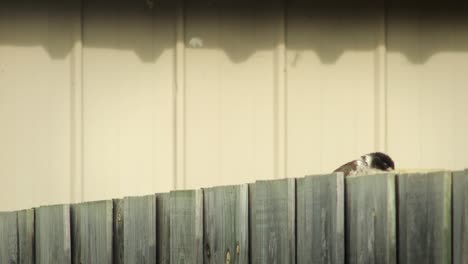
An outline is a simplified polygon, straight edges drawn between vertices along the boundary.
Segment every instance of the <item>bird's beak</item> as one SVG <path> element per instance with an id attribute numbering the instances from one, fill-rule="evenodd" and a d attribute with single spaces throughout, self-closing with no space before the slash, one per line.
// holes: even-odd
<path id="1" fill-rule="evenodd" d="M 394 170 L 390 167 L 385 170 L 387 171 L 392 171 Z"/>

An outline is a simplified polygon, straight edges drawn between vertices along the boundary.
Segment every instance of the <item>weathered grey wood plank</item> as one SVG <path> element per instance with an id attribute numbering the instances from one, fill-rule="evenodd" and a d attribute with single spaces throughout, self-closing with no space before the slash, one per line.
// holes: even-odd
<path id="1" fill-rule="evenodd" d="M 453 238 L 452 242 L 453 248 L 453 264 L 463 264 L 468 263 L 468 171 L 457 171 L 453 173 L 453 219 L 452 217 L 453 225 Z"/>
<path id="2" fill-rule="evenodd" d="M 435 172 L 426 174 L 403 174 L 398 176 L 398 217 L 399 221 L 398 238 L 398 263 L 402 264 L 423 263 L 434 263 L 447 264 L 451 263 L 451 172 Z"/>
<path id="3" fill-rule="evenodd" d="M 149 195 L 138 197 L 127 197 L 121 200 L 114 200 L 114 251 L 115 263 L 156 263 L 156 200 L 155 195 Z"/>
<path id="4" fill-rule="evenodd" d="M 353 264 L 367 263 L 386 264 L 395 264 L 397 259 L 396 242 L 396 202 L 395 193 L 396 187 L 394 174 L 380 174 L 366 176 L 346 177 L 346 232 L 346 263 Z"/>
<path id="5" fill-rule="evenodd" d="M 170 194 L 168 193 L 156 194 L 157 214 L 156 212 L 157 217 L 156 221 L 157 227 L 157 237 L 156 241 L 157 249 L 157 263 L 162 264 L 170 264 Z"/>
<path id="6" fill-rule="evenodd" d="M 205 248 L 204 253 L 204 263 L 231 263 L 235 264 L 240 263 L 248 263 L 249 252 L 248 235 L 248 185 L 216 187 L 204 189 L 204 220 L 206 229 L 204 229 Z"/>
<path id="7" fill-rule="evenodd" d="M 26 210 L 18 211 L 18 239 L 19 259 L 19 263 L 24 264 L 30 264 L 34 263 L 34 241 L 35 237 L 34 224 L 34 209 L 30 209 Z"/>
<path id="8" fill-rule="evenodd" d="M 0 212 L 0 263 L 18 263 L 18 251 L 17 228 L 17 212 Z"/>
<path id="9" fill-rule="evenodd" d="M 149 196 L 135 197 L 128 197 L 124 199 L 124 255 L 125 263 L 156 263 L 156 201 L 154 195 L 147 195 Z"/>
<path id="10" fill-rule="evenodd" d="M 344 178 L 342 173 L 337 174 L 310 176 L 296 180 L 297 200 L 297 263 L 302 263 L 306 264 L 311 263 L 324 264 L 328 263 L 343 264 L 344 262 L 344 204 Z"/>
<path id="11" fill-rule="evenodd" d="M 69 205 L 56 205 L 52 206 L 48 206 L 40 207 L 35 210 L 36 221 L 35 222 L 35 243 L 36 263 L 42 263 L 46 264 L 53 263 L 71 263 L 71 251 L 70 228 L 70 209 Z"/>
<path id="12" fill-rule="evenodd" d="M 171 263 L 198 264 L 203 263 L 203 195 L 201 190 L 188 191 L 175 191 L 170 193 L 171 204 L 170 213 L 171 262 Z"/>
<path id="13" fill-rule="evenodd" d="M 283 263 L 281 264 L 295 263 L 296 258 L 295 254 L 296 250 L 295 241 L 295 179 L 281 179 L 283 180 L 260 181 L 256 182 L 252 187 L 254 190 L 250 192 L 251 210 L 251 261 L 256 264 L 261 263 Z"/>
<path id="14" fill-rule="evenodd" d="M 77 264 L 86 263 L 112 263 L 112 226 L 113 220 L 112 207 L 112 200 L 102 201 L 77 204 L 71 206 L 72 232 L 72 244 L 73 248 L 72 253 L 72 262 Z"/>

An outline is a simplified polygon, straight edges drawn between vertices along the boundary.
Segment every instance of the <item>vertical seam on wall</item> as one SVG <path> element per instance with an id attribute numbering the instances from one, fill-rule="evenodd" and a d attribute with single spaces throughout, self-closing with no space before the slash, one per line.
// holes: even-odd
<path id="1" fill-rule="evenodd" d="M 71 7 L 71 12 L 73 12 L 73 37 L 72 35 L 73 45 L 72 53 L 70 58 L 71 92 L 70 96 L 71 100 L 70 144 L 70 198 L 71 202 L 82 202 L 84 198 L 84 176 L 83 171 L 84 167 L 83 160 L 83 150 L 84 146 L 83 131 L 83 74 L 83 46 L 82 42 L 83 34 L 83 21 L 82 17 L 83 13 L 82 4 L 82 0 L 76 0 L 77 6 L 73 5 Z"/>
<path id="2" fill-rule="evenodd" d="M 387 8 L 385 0 L 384 0 L 383 9 L 383 35 L 384 39 L 383 43 L 384 47 L 384 62 L 383 66 L 384 66 L 383 72 L 384 74 L 383 78 L 384 92 L 383 104 L 384 103 L 383 109 L 384 111 L 383 116 L 384 120 L 382 121 L 383 123 L 383 128 L 382 126 L 383 132 L 383 145 L 384 151 L 388 151 L 388 137 L 388 133 L 387 129 L 388 123 L 388 116 L 387 105 L 388 101 L 387 97 L 388 93 L 387 85 L 388 77 L 387 72 L 388 74 L 387 65 L 387 45 L 388 47 L 387 38 L 388 31 L 387 18 Z"/>
<path id="3" fill-rule="evenodd" d="M 176 82 L 175 89 L 175 157 L 175 172 L 174 189 L 186 188 L 185 165 L 185 146 L 186 142 L 185 137 L 185 79 L 185 43 L 184 36 L 185 32 L 184 5 L 184 0 L 178 0 L 176 14 L 176 36 L 175 65 L 176 69 L 175 74 L 176 75 L 175 82 Z"/>
<path id="4" fill-rule="evenodd" d="M 283 73 L 284 71 L 284 97 L 283 101 L 284 105 L 283 112 L 284 110 L 283 117 L 283 133 L 284 133 L 283 137 L 284 165 L 283 169 L 284 177 L 288 177 L 287 168 L 288 170 L 288 154 L 287 150 L 288 144 L 287 138 L 288 126 L 288 106 L 287 102 L 288 98 L 288 85 L 287 87 L 288 82 L 287 61 L 287 23 L 288 15 L 287 17 L 288 11 L 288 1 L 284 0 L 283 9 L 283 25 L 284 51 L 284 57 L 283 59 L 284 63 L 283 67 L 284 67 Z"/>
<path id="5" fill-rule="evenodd" d="M 175 190 L 177 185 L 177 171 L 178 173 L 177 166 L 178 165 L 177 158 L 178 153 L 177 150 L 177 92 L 177 6 L 174 10 L 174 18 L 173 16 L 174 22 L 174 37 L 173 42 L 174 40 L 173 63 L 173 72 L 172 95 L 172 131 L 173 135 L 172 140 L 172 145 L 173 151 L 172 155 L 173 161 L 172 165 L 173 169 L 172 176 L 172 186 L 171 190 Z"/>
<path id="6" fill-rule="evenodd" d="M 287 177 L 287 157 L 286 153 L 287 127 L 287 97 L 287 87 L 286 59 L 287 55 L 286 42 L 286 9 L 287 7 L 286 0 L 284 0 L 278 8 L 280 10 L 279 15 L 278 44 L 276 50 L 276 65 L 275 76 L 276 84 L 275 82 L 274 115 L 275 124 L 274 147 L 275 156 L 274 159 L 274 178 L 283 178 Z"/>
<path id="7" fill-rule="evenodd" d="M 80 89 L 81 93 L 80 106 L 80 125 L 81 123 L 80 132 L 80 165 L 79 163 L 80 169 L 80 189 L 81 201 L 84 201 L 84 188 L 85 184 L 84 167 L 84 64 L 83 49 L 84 27 L 84 15 L 83 0 L 79 0 L 79 13 L 80 45 L 79 47 L 80 51 Z"/>
<path id="8" fill-rule="evenodd" d="M 387 151 L 387 57 L 387 31 L 386 6 L 384 1 L 382 7 L 380 7 L 377 37 L 377 42 L 375 58 L 376 67 L 375 78 L 375 149 L 381 151 Z"/>

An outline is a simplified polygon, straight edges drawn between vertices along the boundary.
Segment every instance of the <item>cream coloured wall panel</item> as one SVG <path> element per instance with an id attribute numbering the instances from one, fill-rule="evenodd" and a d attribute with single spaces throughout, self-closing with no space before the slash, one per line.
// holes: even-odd
<path id="1" fill-rule="evenodd" d="M 219 7 L 215 8 L 187 7 L 186 12 L 186 26 L 185 39 L 187 47 L 185 51 L 186 89 L 186 188 L 227 184 L 235 184 L 273 177 L 274 141 L 274 84 L 275 44 L 278 28 L 275 23 L 275 13 L 263 9 L 239 7 L 229 8 Z"/>
<path id="2" fill-rule="evenodd" d="M 91 200 L 168 191 L 173 188 L 174 146 L 173 99 L 174 71 L 175 19 L 175 8 L 164 6 L 151 6 L 144 1 L 87 1 L 84 6 L 83 46 L 83 97 L 84 121 L 83 125 L 84 141 L 84 200 Z"/>
<path id="3" fill-rule="evenodd" d="M 400 167 L 413 168 L 435 168 L 462 169 L 468 165 L 468 157 L 462 153 L 468 146 L 468 121 L 466 105 L 468 97 L 468 56 L 468 21 L 462 10 L 404 9 L 391 9 L 389 13 L 388 34 L 388 136 L 389 151 L 401 163 Z"/>
<path id="4" fill-rule="evenodd" d="M 0 210 L 10 210 L 35 206 L 43 204 L 68 203 L 71 195 L 70 162 L 71 145 L 70 140 L 70 90 L 71 86 L 70 69 L 71 27 L 67 16 L 70 12 L 65 3 L 52 9 L 36 4 L 32 1 L 0 3 L 0 147 Z"/>
<path id="5" fill-rule="evenodd" d="M 459 169 L 467 166 L 468 124 L 466 104 L 468 97 L 468 21 L 465 9 L 378 9 L 337 7 L 339 2 L 320 6 L 298 0 L 287 4 L 287 9 L 271 2 L 254 5 L 244 2 L 185 1 L 185 6 L 169 1 L 86 0 L 55 1 L 38 3 L 26 0 L 2 2 L 0 8 L 0 210 L 10 210 L 40 205 L 104 199 L 181 189 L 252 182 L 256 180 L 329 172 L 343 163 L 370 151 L 387 150 L 401 169 L 436 168 Z"/>
<path id="6" fill-rule="evenodd" d="M 345 9 L 295 6 L 289 10 L 287 28 L 287 116 L 288 176 L 297 177 L 307 174 L 330 172 L 342 164 L 363 154 L 375 150 L 375 128 L 377 124 L 375 118 L 376 88 L 376 49 L 378 45 L 379 25 L 379 13 L 368 9 L 355 8 Z"/>

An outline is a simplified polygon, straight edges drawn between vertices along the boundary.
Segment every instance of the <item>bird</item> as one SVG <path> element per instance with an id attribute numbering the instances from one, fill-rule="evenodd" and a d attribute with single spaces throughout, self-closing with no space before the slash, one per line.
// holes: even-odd
<path id="1" fill-rule="evenodd" d="M 374 153 L 369 153 L 362 156 L 358 159 L 349 162 L 341 166 L 332 172 L 343 172 L 344 176 L 351 176 L 366 175 L 374 173 L 390 172 L 395 170 L 395 165 L 393 160 L 387 154 L 380 152 L 372 152 Z"/>

